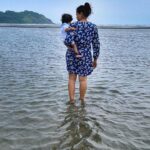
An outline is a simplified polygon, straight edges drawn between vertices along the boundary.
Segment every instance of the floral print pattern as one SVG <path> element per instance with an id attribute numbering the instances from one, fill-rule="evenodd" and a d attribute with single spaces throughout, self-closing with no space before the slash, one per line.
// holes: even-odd
<path id="1" fill-rule="evenodd" d="M 100 44 L 97 26 L 96 25 L 92 23 L 87 21 L 87 22 L 76 21 L 76 22 L 70 24 L 71 27 L 75 27 L 77 29 L 74 31 L 68 31 L 67 34 L 66 38 L 64 42 L 67 46 L 69 46 L 74 42 L 75 42 L 79 52 L 82 56 L 81 58 L 77 58 L 75 55 L 74 51 L 68 48 L 65 55 L 66 59 L 66 67 L 68 72 L 71 73 L 77 74 L 80 76 L 86 76 L 90 75 L 93 71 L 92 58 L 96 59 L 99 57 L 100 51 Z M 93 54 L 92 56 L 91 47 L 93 50 Z"/>

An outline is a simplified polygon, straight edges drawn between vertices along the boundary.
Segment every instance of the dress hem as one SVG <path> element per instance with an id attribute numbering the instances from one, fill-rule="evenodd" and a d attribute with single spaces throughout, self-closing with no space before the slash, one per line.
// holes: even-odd
<path id="1" fill-rule="evenodd" d="M 87 76 L 91 75 L 93 71 L 92 71 L 87 74 L 82 74 L 71 71 L 68 71 L 68 73 L 72 73 L 80 76 Z"/>

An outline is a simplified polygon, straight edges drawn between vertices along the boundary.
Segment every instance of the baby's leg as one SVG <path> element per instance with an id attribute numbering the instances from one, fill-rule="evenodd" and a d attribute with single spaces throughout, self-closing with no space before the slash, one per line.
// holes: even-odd
<path id="1" fill-rule="evenodd" d="M 72 43 L 71 45 L 73 48 L 77 58 L 81 57 L 83 56 L 79 54 L 77 47 L 75 43 Z"/>
<path id="2" fill-rule="evenodd" d="M 78 54 L 79 54 L 76 44 L 72 44 L 71 46 L 73 47 L 75 53 Z"/>

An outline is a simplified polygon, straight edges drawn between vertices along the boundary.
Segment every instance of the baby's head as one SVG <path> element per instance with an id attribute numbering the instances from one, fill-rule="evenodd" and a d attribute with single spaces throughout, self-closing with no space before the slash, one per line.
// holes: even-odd
<path id="1" fill-rule="evenodd" d="M 71 22 L 73 19 L 71 15 L 69 14 L 63 14 L 61 19 L 62 23 L 71 23 Z"/>

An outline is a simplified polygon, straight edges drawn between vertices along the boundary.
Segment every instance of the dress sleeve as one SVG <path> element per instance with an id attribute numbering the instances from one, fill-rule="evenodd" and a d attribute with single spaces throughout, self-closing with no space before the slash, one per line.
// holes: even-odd
<path id="1" fill-rule="evenodd" d="M 99 57 L 100 51 L 100 42 L 98 33 L 98 29 L 96 25 L 94 26 L 93 35 L 92 43 L 93 51 L 93 58 L 96 59 Z"/>
<path id="2" fill-rule="evenodd" d="M 70 46 L 74 41 L 76 33 L 76 31 L 67 31 L 66 37 L 64 43 L 68 46 Z M 70 27 L 75 27 L 74 23 L 70 24 L 69 28 Z"/>

